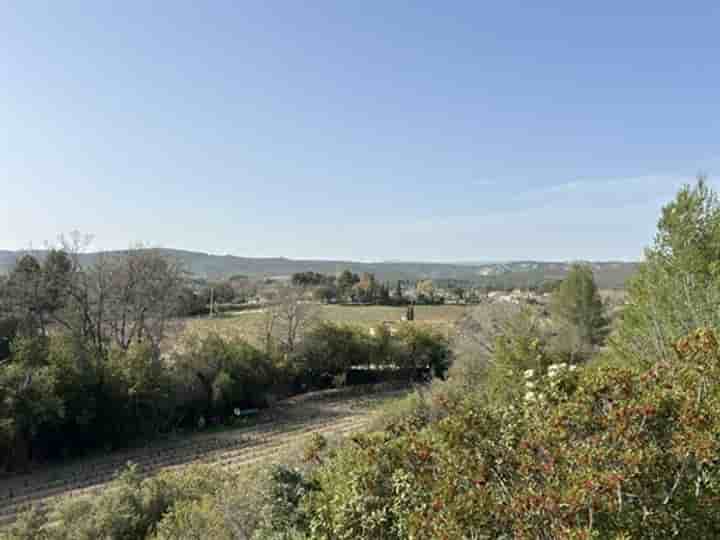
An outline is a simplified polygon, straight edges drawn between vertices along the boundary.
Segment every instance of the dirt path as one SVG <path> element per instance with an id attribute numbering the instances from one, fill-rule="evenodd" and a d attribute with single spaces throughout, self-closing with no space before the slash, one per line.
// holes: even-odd
<path id="1" fill-rule="evenodd" d="M 287 400 L 261 415 L 255 426 L 207 434 L 198 434 L 156 443 L 147 447 L 130 449 L 37 470 L 30 474 L 0 479 L 0 526 L 11 523 L 18 512 L 33 504 L 45 504 L 60 496 L 74 496 L 102 489 L 128 461 L 135 462 L 144 476 L 150 476 L 164 469 L 199 463 L 210 464 L 232 470 L 261 461 L 272 462 L 313 433 L 341 436 L 363 429 L 371 419 L 381 402 L 405 394 L 406 389 L 351 397 L 341 393 L 330 392 L 311 394 Z"/>

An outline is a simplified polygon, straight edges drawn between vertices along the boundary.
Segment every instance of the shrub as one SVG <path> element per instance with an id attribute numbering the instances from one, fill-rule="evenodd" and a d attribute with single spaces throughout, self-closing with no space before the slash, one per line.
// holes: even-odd
<path id="1" fill-rule="evenodd" d="M 76 498 L 66 498 L 56 505 L 46 514 L 31 510 L 20 517 L 19 521 L 2 536 L 3 540 L 20 540 L 39 538 L 47 540 L 94 540 L 100 538 L 124 540 L 134 540 L 148 538 L 158 528 L 158 538 L 194 538 L 193 534 L 200 529 L 214 533 L 221 530 L 208 501 L 223 488 L 226 477 L 214 468 L 201 466 L 189 467 L 179 471 L 163 472 L 154 477 L 142 480 L 136 467 L 130 464 L 100 495 Z M 181 524 L 191 526 L 189 536 L 167 536 L 173 531 L 178 531 Z M 212 535 L 201 538 L 224 538 Z"/>
<path id="2" fill-rule="evenodd" d="M 425 327 L 409 323 L 400 325 L 396 335 L 400 348 L 398 359 L 400 366 L 414 368 L 430 368 L 434 377 L 445 378 L 452 361 L 452 354 L 448 339 L 440 333 Z"/>
<path id="3" fill-rule="evenodd" d="M 187 410 L 186 416 L 194 418 L 210 415 L 230 416 L 234 408 L 254 408 L 266 406 L 268 394 L 282 379 L 273 361 L 269 356 L 242 340 L 236 339 L 225 339 L 215 333 L 202 338 L 194 338 L 185 343 L 184 351 L 174 358 L 174 368 L 179 381 L 178 400 Z"/>
<path id="4" fill-rule="evenodd" d="M 716 511 L 720 488 L 720 470 L 715 456 L 720 449 L 720 352 L 713 332 L 702 329 L 676 344 L 676 359 L 645 369 L 630 367 L 589 367 L 580 369 L 554 364 L 521 378 L 535 386 L 514 406 L 468 400 L 448 404 L 448 416 L 418 432 L 382 433 L 358 439 L 340 450 L 315 473 L 319 488 L 307 498 L 312 519 L 308 530 L 314 538 L 495 538 L 503 535 L 520 538 L 618 538 L 625 534 L 635 538 L 708 538 L 720 535 L 720 519 Z"/>
<path id="5" fill-rule="evenodd" d="M 269 484 L 266 494 L 264 504 L 264 522 L 255 535 L 263 538 L 291 531 L 296 531 L 307 529 L 309 517 L 301 503 L 306 496 L 317 488 L 315 484 L 307 478 L 300 469 L 283 466 L 274 466 L 270 472 Z"/>
<path id="6" fill-rule="evenodd" d="M 222 511 L 218 507 L 216 498 L 207 495 L 198 500 L 181 500 L 164 516 L 157 526 L 156 533 L 152 536 L 153 540 L 174 540 L 178 539 L 191 540 L 232 540 L 236 538 L 224 517 Z"/>
<path id="7" fill-rule="evenodd" d="M 555 355 L 548 345 L 549 337 L 537 316 L 531 310 L 524 309 L 511 313 L 501 324 L 501 333 L 493 337 L 493 343 L 486 371 L 487 375 L 479 391 L 484 393 L 492 400 L 498 403 L 512 404 L 523 395 L 524 391 L 522 374 L 528 370 L 543 371 L 554 361 Z"/>
<path id="8" fill-rule="evenodd" d="M 305 335 L 298 358 L 300 364 L 301 378 L 306 385 L 317 385 L 323 376 L 330 377 L 343 373 L 353 365 L 366 365 L 371 361 L 370 340 L 368 335 L 361 329 L 352 325 L 323 322 L 314 327 Z"/>
<path id="9" fill-rule="evenodd" d="M 307 387 L 325 387 L 330 385 L 334 376 L 347 373 L 347 384 L 371 384 L 393 379 L 412 380 L 425 379 L 432 376 L 444 378 L 452 361 L 452 356 L 448 340 L 442 335 L 427 328 L 410 323 L 402 325 L 394 335 L 387 326 L 379 325 L 369 333 L 365 329 L 351 325 L 322 322 L 307 333 L 297 358 L 299 366 L 299 380 Z"/>
<path id="10" fill-rule="evenodd" d="M 0 371 L 0 447 L 5 465 L 12 469 L 27 469 L 37 447 L 37 442 L 48 428 L 62 421 L 64 413 L 63 402 L 57 391 L 57 372 L 47 361 L 47 340 L 21 338 L 14 342 L 12 361 Z"/>

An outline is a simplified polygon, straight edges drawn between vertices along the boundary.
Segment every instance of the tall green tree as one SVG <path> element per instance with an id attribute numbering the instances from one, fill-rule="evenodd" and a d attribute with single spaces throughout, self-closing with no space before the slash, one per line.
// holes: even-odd
<path id="1" fill-rule="evenodd" d="M 0 468 L 8 468 L 18 470 L 28 470 L 30 462 L 33 457 L 33 441 L 42 425 L 57 422 L 63 415 L 63 402 L 56 392 L 56 370 L 47 364 L 46 339 L 37 337 L 22 337 L 14 343 L 13 361 L 0 369 Z"/>
<path id="2" fill-rule="evenodd" d="M 649 356 L 658 360 L 675 358 L 675 353 L 672 344 L 680 337 L 699 327 L 720 328 L 720 264 L 720 201 L 704 176 L 699 176 L 694 185 L 684 185 L 673 200 L 662 209 L 655 241 L 645 252 L 645 261 L 629 283 L 629 298 L 622 311 L 620 323 L 612 341 L 615 350 L 624 358 L 642 360 Z"/>
<path id="3" fill-rule="evenodd" d="M 552 310 L 554 318 L 563 325 L 561 332 L 575 336 L 573 349 L 591 347 L 602 343 L 607 334 L 608 321 L 605 315 L 604 307 L 595 282 L 592 269 L 589 265 L 581 264 L 573 264 L 566 278 L 553 294 L 552 303 Z"/>
<path id="4" fill-rule="evenodd" d="M 344 270 L 337 278 L 337 287 L 338 295 L 345 298 L 350 296 L 352 291 L 353 286 L 360 281 L 360 277 L 348 270 Z"/>
<path id="5" fill-rule="evenodd" d="M 668 268 L 690 272 L 701 278 L 713 278 L 716 272 L 716 267 L 720 260 L 720 205 L 717 194 L 709 185 L 705 176 L 700 175 L 693 186 L 686 185 L 681 188 L 675 199 L 662 209 L 654 244 L 647 253 L 648 262 Z"/>
<path id="6" fill-rule="evenodd" d="M 40 333 L 44 334 L 46 325 L 44 314 L 43 271 L 39 262 L 33 255 L 24 255 L 19 259 L 9 275 L 5 289 L 5 300 L 6 308 L 14 315 L 18 322 L 18 331 L 24 335 L 32 336 Z"/>

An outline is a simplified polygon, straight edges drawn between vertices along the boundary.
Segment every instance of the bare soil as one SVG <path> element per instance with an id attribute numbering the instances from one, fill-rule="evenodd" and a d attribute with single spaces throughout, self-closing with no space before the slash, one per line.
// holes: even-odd
<path id="1" fill-rule="evenodd" d="M 314 432 L 329 436 L 345 436 L 366 428 L 382 402 L 404 395 L 408 390 L 382 390 L 360 395 L 353 388 L 346 391 L 331 391 L 312 393 L 282 401 L 272 408 L 260 413 L 252 426 L 181 436 L 156 442 L 141 448 L 134 448 L 60 464 L 42 467 L 29 474 L 0 478 L 0 526 L 11 523 L 19 512 L 33 505 L 44 505 L 61 496 L 78 496 L 103 489 L 128 462 L 134 462 L 145 477 L 166 469 L 201 463 L 233 470 L 261 462 L 280 462 L 284 453 L 300 444 Z"/>

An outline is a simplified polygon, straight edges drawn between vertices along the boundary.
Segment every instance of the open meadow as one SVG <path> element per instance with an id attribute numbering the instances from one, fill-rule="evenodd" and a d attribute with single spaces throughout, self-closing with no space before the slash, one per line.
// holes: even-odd
<path id="1" fill-rule="evenodd" d="M 242 338 L 258 346 L 265 315 L 262 309 L 245 311 L 230 312 L 216 318 L 200 317 L 187 319 L 177 339 L 182 339 L 182 335 L 203 336 L 213 332 L 225 337 Z M 399 323 L 406 312 L 406 307 L 354 305 L 318 305 L 313 307 L 314 312 L 313 317 L 320 321 L 350 324 L 368 328 L 384 323 Z M 454 325 L 465 314 L 468 307 L 461 305 L 429 305 L 431 306 L 415 306 L 415 321 L 419 324 L 431 327 L 449 337 L 453 336 Z"/>

